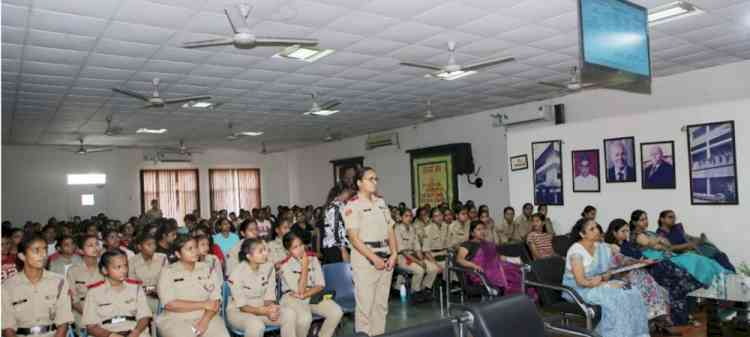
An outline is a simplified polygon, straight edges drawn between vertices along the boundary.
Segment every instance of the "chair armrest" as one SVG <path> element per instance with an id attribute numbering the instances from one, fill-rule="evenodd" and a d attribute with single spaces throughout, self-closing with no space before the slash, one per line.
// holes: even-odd
<path id="1" fill-rule="evenodd" d="M 449 271 L 455 271 L 472 274 L 478 276 L 483 286 L 487 292 L 489 294 L 493 297 L 499 295 L 496 289 L 490 286 L 485 274 L 472 269 L 460 266 L 453 265 L 449 267 Z"/>
<path id="2" fill-rule="evenodd" d="M 587 325 L 587 329 L 593 329 L 593 321 L 596 315 L 592 305 L 584 301 L 582 297 L 578 294 L 576 290 L 571 287 L 563 285 L 558 285 L 538 282 L 526 280 L 525 284 L 536 287 L 549 289 L 559 291 L 568 294 L 581 309 L 586 317 Z"/>

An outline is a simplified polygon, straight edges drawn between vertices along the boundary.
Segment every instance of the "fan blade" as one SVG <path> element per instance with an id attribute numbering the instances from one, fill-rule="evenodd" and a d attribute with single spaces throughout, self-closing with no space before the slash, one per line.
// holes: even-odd
<path id="1" fill-rule="evenodd" d="M 569 88 L 564 84 L 555 83 L 549 82 L 538 82 L 538 84 L 557 88 L 567 90 L 569 90 Z"/>
<path id="2" fill-rule="evenodd" d="M 325 103 L 321 105 L 321 108 L 325 110 L 330 110 L 337 106 L 341 104 L 341 102 L 336 100 L 330 100 L 332 101 L 325 102 Z"/>
<path id="3" fill-rule="evenodd" d="M 106 152 L 111 151 L 114 149 L 112 148 L 87 148 L 86 151 L 86 153 Z"/>
<path id="4" fill-rule="evenodd" d="M 414 67 L 432 70 L 436 70 L 439 71 L 443 69 L 443 67 L 441 66 L 432 64 L 415 62 L 403 61 L 401 61 L 400 64 L 406 66 Z"/>
<path id="5" fill-rule="evenodd" d="M 113 91 L 119 93 L 136 98 L 140 99 L 147 102 L 149 101 L 149 97 L 147 97 L 144 95 L 137 92 L 126 89 L 116 88 L 112 88 Z"/>
<path id="6" fill-rule="evenodd" d="M 485 60 L 464 66 L 463 65 L 461 69 L 464 71 L 476 70 L 479 69 L 493 66 L 504 63 L 510 62 L 516 59 L 512 57 L 503 56 L 503 57 L 494 58 Z"/>
<path id="7" fill-rule="evenodd" d="M 240 5 L 225 9 L 225 13 L 234 33 L 246 32 L 250 32 L 250 28 L 249 28 L 245 19 L 243 16 L 239 7 Z"/>
<path id="8" fill-rule="evenodd" d="M 276 46 L 277 45 L 283 46 L 290 45 L 301 45 L 312 46 L 316 45 L 320 42 L 316 39 L 295 38 L 277 37 L 257 36 L 255 41 L 256 45 Z"/>
<path id="9" fill-rule="evenodd" d="M 193 96 L 181 97 L 166 99 L 164 99 L 164 103 L 167 104 L 179 103 L 189 101 L 194 101 L 207 100 L 211 99 L 211 96 L 203 95 L 201 96 Z"/>
<path id="10" fill-rule="evenodd" d="M 230 37 L 225 37 L 227 38 L 223 38 L 206 40 L 183 42 L 182 45 L 183 48 L 196 48 L 214 46 L 230 45 L 234 44 L 234 39 Z"/>

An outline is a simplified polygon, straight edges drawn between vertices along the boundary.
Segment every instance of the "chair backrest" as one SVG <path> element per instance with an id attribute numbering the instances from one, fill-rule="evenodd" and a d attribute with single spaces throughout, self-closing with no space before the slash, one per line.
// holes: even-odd
<path id="1" fill-rule="evenodd" d="M 222 285 L 221 297 L 221 301 L 220 316 L 222 317 L 226 317 L 226 309 L 228 305 L 229 298 L 231 295 L 231 289 L 227 281 L 224 281 Z"/>
<path id="2" fill-rule="evenodd" d="M 473 324 L 466 324 L 472 336 L 477 337 L 512 336 L 535 337 L 545 337 L 545 330 L 543 321 L 534 304 L 528 297 L 523 294 L 518 294 L 511 296 L 503 297 L 498 300 L 483 302 L 466 308 L 472 313 L 474 318 Z"/>
<path id="3" fill-rule="evenodd" d="M 457 337 L 454 328 L 454 324 L 450 318 L 446 318 L 435 321 L 431 321 L 407 328 L 394 331 L 385 334 L 384 337 Z"/>
<path id="4" fill-rule="evenodd" d="M 531 271 L 527 274 L 527 278 L 531 281 L 556 285 L 561 285 L 565 267 L 565 261 L 562 257 L 556 256 L 552 256 L 546 258 L 535 260 L 530 263 Z M 563 301 L 560 291 L 543 288 L 536 288 L 540 295 L 540 299 L 543 305 L 549 305 Z"/>
<path id="5" fill-rule="evenodd" d="M 573 243 L 569 236 L 567 234 L 561 235 L 554 236 L 552 241 L 553 251 L 560 256 L 566 256 L 568 250 Z"/>
<path id="6" fill-rule="evenodd" d="M 528 249 L 525 242 L 516 242 L 514 243 L 509 243 L 498 245 L 497 248 L 498 254 L 505 256 L 516 257 L 520 257 L 523 263 L 528 263 L 532 260 Z"/>
<path id="7" fill-rule="evenodd" d="M 324 291 L 335 291 L 335 300 L 344 299 L 354 300 L 355 297 L 353 279 L 351 267 L 350 263 L 340 262 L 341 263 L 324 264 L 322 267 L 326 285 Z"/>

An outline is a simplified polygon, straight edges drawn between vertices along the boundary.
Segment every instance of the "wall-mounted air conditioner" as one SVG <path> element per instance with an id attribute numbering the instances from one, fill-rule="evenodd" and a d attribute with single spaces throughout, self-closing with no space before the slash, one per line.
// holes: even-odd
<path id="1" fill-rule="evenodd" d="M 543 120 L 548 121 L 555 121 L 555 109 L 553 105 L 542 105 L 531 111 L 526 110 L 522 111 L 506 112 L 501 112 L 496 115 L 500 120 L 500 123 L 505 126 L 537 121 Z"/>
<path id="2" fill-rule="evenodd" d="M 370 150 L 381 147 L 390 146 L 399 146 L 398 133 L 393 131 L 392 133 L 388 133 L 373 135 L 368 135 L 366 142 L 366 149 Z"/>
<path id="3" fill-rule="evenodd" d="M 191 155 L 188 153 L 166 152 L 157 152 L 157 160 L 161 162 L 168 162 L 174 163 L 187 162 L 191 162 Z"/>

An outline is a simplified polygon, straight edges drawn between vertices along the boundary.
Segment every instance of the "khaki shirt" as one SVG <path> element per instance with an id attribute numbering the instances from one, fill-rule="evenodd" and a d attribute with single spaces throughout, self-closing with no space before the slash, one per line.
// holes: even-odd
<path id="1" fill-rule="evenodd" d="M 458 245 L 468 240 L 469 238 L 469 226 L 470 222 L 467 221 L 464 225 L 458 221 L 455 221 L 448 226 L 448 245 L 453 247 Z M 445 224 L 442 226 L 446 226 Z"/>
<path id="2" fill-rule="evenodd" d="M 418 218 L 414 220 L 413 225 L 415 229 L 417 236 L 417 237 L 421 244 L 425 243 L 424 242 L 424 238 L 426 237 L 425 228 L 426 228 L 428 224 L 423 222 Z"/>
<path id="3" fill-rule="evenodd" d="M 152 317 L 152 313 L 146 301 L 146 295 L 141 285 L 140 281 L 128 279 L 118 288 L 113 287 L 108 280 L 101 281 L 90 286 L 89 293 L 85 301 L 84 310 L 81 322 L 84 327 L 88 325 L 99 325 L 103 328 L 110 331 L 126 331 L 134 329 L 137 325 L 137 321 L 143 318 Z M 122 322 L 103 324 L 104 320 L 108 320 L 120 316 L 131 316 L 135 317 L 136 321 L 127 320 Z"/>
<path id="4" fill-rule="evenodd" d="M 165 267 L 161 272 L 157 288 L 158 294 L 162 305 L 166 305 L 175 300 L 201 301 L 212 300 L 221 300 L 221 293 L 222 283 L 216 276 L 216 271 L 211 269 L 208 263 L 200 262 L 196 262 L 192 271 L 187 270 L 182 262 L 178 261 Z M 203 313 L 202 311 L 195 311 L 183 313 L 164 311 L 163 315 L 187 319 L 197 319 L 201 317 Z"/>
<path id="5" fill-rule="evenodd" d="M 274 240 L 268 242 L 269 254 L 269 261 L 274 264 L 279 263 L 286 258 L 288 254 L 286 250 L 283 246 L 283 242 L 281 237 L 279 237 Z"/>
<path id="6" fill-rule="evenodd" d="M 343 213 L 343 217 L 347 231 L 350 230 L 357 230 L 359 237 L 364 243 L 373 242 L 381 242 L 384 244 L 379 248 L 369 247 L 375 252 L 388 252 L 388 231 L 394 227 L 394 223 L 389 210 L 384 200 L 373 195 L 371 201 L 356 196 L 349 201 L 344 208 Z"/>
<path id="7" fill-rule="evenodd" d="M 423 247 L 424 252 L 431 252 L 433 256 L 437 255 L 441 255 L 445 254 L 448 247 L 447 238 L 448 240 L 448 226 L 444 224 L 442 225 L 438 225 L 432 222 L 425 228 L 426 235 Z"/>
<path id="8" fill-rule="evenodd" d="M 68 282 L 62 275 L 43 270 L 42 279 L 36 284 L 32 284 L 24 273 L 20 272 L 5 281 L 2 286 L 2 329 L 30 328 L 36 326 L 41 326 L 54 324 L 58 326 L 67 323 L 72 323 L 74 319 L 71 307 Z"/>
<path id="9" fill-rule="evenodd" d="M 239 253 L 241 249 L 242 245 L 246 239 L 243 239 L 237 244 L 226 254 L 225 259 L 227 274 L 230 275 L 235 267 L 240 263 L 239 258 Z"/>
<path id="10" fill-rule="evenodd" d="M 260 265 L 256 271 L 252 270 L 248 262 L 237 264 L 227 280 L 231 289 L 231 295 L 228 306 L 229 310 L 238 310 L 244 306 L 263 307 L 266 301 L 276 301 L 276 276 L 275 269 L 272 263 L 267 263 Z"/>
<path id="11" fill-rule="evenodd" d="M 128 277 L 137 280 L 141 281 L 144 288 L 149 287 L 155 287 L 158 283 L 160 272 L 168 263 L 166 255 L 161 253 L 155 253 L 150 261 L 145 261 L 145 260 L 142 254 L 136 255 L 129 259 L 129 266 Z"/>
<path id="12" fill-rule="evenodd" d="M 54 259 L 49 265 L 49 270 L 53 272 L 61 275 L 65 275 L 68 269 L 74 264 L 78 263 L 82 261 L 79 255 L 74 254 L 69 258 L 65 258 L 67 257 L 61 255 Z"/>
<path id="13" fill-rule="evenodd" d="M 86 298 L 88 290 L 88 286 L 97 282 L 104 280 L 103 276 L 99 273 L 98 266 L 89 269 L 82 259 L 80 262 L 73 265 L 68 269 L 68 273 L 66 275 L 67 280 L 70 285 L 72 300 L 72 304 L 82 303 Z"/>
<path id="14" fill-rule="evenodd" d="M 547 233 L 552 234 L 553 236 L 555 235 L 554 228 L 553 224 L 550 218 L 546 217 L 548 218 L 545 218 L 544 225 L 546 229 Z"/>
<path id="15" fill-rule="evenodd" d="M 508 238 L 512 241 L 524 241 L 531 228 L 531 219 L 526 217 L 523 213 L 514 219 L 514 225 L 515 231 L 511 232 Z"/>
<path id="16" fill-rule="evenodd" d="M 298 290 L 298 284 L 302 269 L 302 260 L 289 256 L 283 263 L 280 269 L 280 273 L 282 284 L 282 293 Z M 308 268 L 308 274 L 307 287 L 325 287 L 325 281 L 321 266 L 316 256 L 308 256 L 309 261 Z M 309 303 L 309 298 L 304 300 L 304 302 Z"/>
<path id="17" fill-rule="evenodd" d="M 396 225 L 395 232 L 398 245 L 399 253 L 408 252 L 406 253 L 412 254 L 417 252 L 421 252 L 422 249 L 417 237 L 416 231 L 413 224 L 411 225 L 407 225 L 402 223 Z"/>

